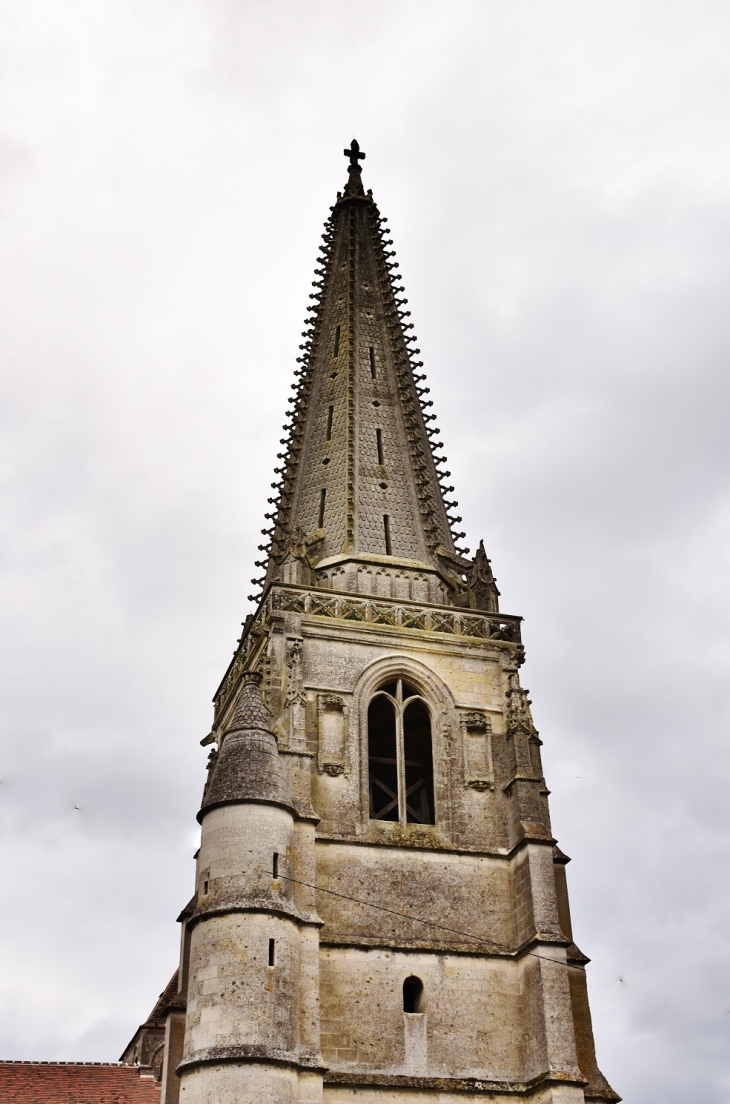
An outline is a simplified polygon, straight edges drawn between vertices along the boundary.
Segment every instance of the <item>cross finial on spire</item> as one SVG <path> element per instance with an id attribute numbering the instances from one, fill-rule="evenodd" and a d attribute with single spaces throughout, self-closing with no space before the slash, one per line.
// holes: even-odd
<path id="1" fill-rule="evenodd" d="M 360 152 L 359 142 L 353 137 L 350 148 L 343 150 L 345 156 L 349 158 L 349 175 L 347 184 L 344 191 L 345 197 L 364 196 L 364 193 L 361 176 L 361 165 L 358 163 L 366 157 L 365 153 Z"/>
<path id="2" fill-rule="evenodd" d="M 360 169 L 358 162 L 366 157 L 365 153 L 360 152 L 359 144 L 355 138 L 352 138 L 351 147 L 343 151 L 344 155 L 348 157 L 350 161 L 350 171 L 356 170 L 359 171 Z"/>

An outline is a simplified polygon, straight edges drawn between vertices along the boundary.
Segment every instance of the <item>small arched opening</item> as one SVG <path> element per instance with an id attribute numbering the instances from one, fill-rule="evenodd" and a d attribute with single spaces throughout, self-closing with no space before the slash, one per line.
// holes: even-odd
<path id="1" fill-rule="evenodd" d="M 424 989 L 423 983 L 418 977 L 411 975 L 404 980 L 403 985 L 403 1011 L 410 1014 L 419 1014 L 425 1012 Z"/>

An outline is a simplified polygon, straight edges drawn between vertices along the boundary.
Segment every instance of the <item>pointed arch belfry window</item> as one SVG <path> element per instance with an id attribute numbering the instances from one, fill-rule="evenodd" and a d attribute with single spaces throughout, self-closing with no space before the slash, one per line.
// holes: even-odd
<path id="1" fill-rule="evenodd" d="M 375 819 L 397 821 L 399 817 L 398 770 L 396 723 L 395 705 L 389 695 L 377 694 L 370 703 L 368 711 L 369 800 L 370 818 Z"/>
<path id="2" fill-rule="evenodd" d="M 408 822 L 427 823 L 434 823 L 433 810 L 433 781 L 432 748 L 430 714 L 424 701 L 419 697 L 413 697 L 404 705 L 403 720 L 403 751 L 405 786 L 406 818 Z"/>
<path id="3" fill-rule="evenodd" d="M 369 815 L 371 819 L 427 824 L 434 824 L 433 763 L 431 717 L 428 705 L 415 688 L 400 678 L 383 685 L 373 696 L 368 709 Z"/>

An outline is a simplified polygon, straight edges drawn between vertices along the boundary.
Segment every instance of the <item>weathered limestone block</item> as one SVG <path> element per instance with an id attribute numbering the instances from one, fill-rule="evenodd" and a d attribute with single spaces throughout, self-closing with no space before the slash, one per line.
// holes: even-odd
<path id="1" fill-rule="evenodd" d="M 281 1064 L 273 1064 L 261 1061 L 241 1063 L 225 1062 L 202 1069 L 193 1069 L 187 1074 L 181 1088 L 180 1104 L 262 1104 L 317 1104 L 320 1099 L 309 1080 L 300 1081 L 298 1070 Z M 321 1074 L 317 1080 L 321 1087 Z"/>
<path id="2" fill-rule="evenodd" d="M 259 1048 L 262 1054 L 295 1055 L 298 1046 L 299 932 L 296 922 L 281 916 L 258 913 L 230 913 L 211 917 L 192 930 L 186 1035 L 183 1062 L 201 1059 L 219 1048 Z M 274 954 L 269 950 L 274 940 Z"/>

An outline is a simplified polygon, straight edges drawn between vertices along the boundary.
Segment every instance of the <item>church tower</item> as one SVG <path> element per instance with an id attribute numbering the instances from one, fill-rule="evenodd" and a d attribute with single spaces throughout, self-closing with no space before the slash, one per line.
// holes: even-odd
<path id="1" fill-rule="evenodd" d="M 563 855 L 552 836 L 538 734 L 518 672 L 524 659 L 519 617 L 499 612 L 499 593 L 482 543 L 472 559 L 464 546 L 430 400 L 384 217 L 362 184 L 359 146 L 352 141 L 348 181 L 327 218 L 265 538 L 255 613 L 247 618 L 235 656 L 216 694 L 208 778 L 199 815 L 202 834 L 193 899 L 183 913 L 178 995 L 169 1005 L 162 1074 L 162 1104 L 459 1104 L 473 1100 L 566 1104 L 619 1100 L 596 1065 L 586 985 L 586 958 L 573 942 Z"/>

